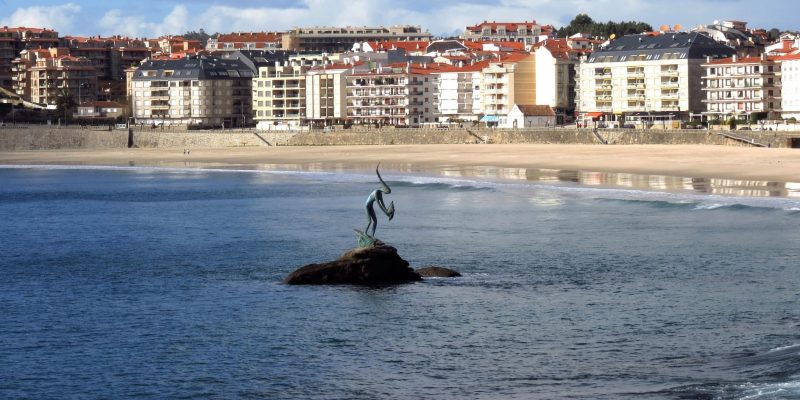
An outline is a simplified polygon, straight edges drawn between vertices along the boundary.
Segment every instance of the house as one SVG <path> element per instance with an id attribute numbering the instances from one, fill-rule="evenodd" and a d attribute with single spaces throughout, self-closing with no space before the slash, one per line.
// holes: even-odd
<path id="1" fill-rule="evenodd" d="M 77 111 L 74 115 L 75 118 L 116 118 L 125 115 L 125 110 L 126 106 L 118 102 L 106 101 L 93 101 L 82 104 L 77 107 Z"/>
<path id="2" fill-rule="evenodd" d="M 554 110 L 548 105 L 519 105 L 515 104 L 507 115 L 499 117 L 498 128 L 511 128 L 550 127 L 554 126 L 556 122 L 556 115 Z"/>

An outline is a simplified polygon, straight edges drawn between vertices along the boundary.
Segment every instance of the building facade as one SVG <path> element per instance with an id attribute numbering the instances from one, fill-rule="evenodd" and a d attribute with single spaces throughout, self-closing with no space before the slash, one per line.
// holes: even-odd
<path id="1" fill-rule="evenodd" d="M 295 129 L 305 122 L 306 116 L 306 73 L 310 67 L 288 62 L 280 65 L 263 66 L 258 69 L 258 74 L 253 81 L 253 94 L 254 117 L 257 122 L 257 128 L 261 130 L 270 130 L 274 129 L 283 130 Z"/>
<path id="2" fill-rule="evenodd" d="M 483 68 L 488 67 L 488 62 L 480 62 L 462 66 L 442 66 L 432 73 L 438 78 L 436 90 L 434 96 L 437 113 L 437 120 L 441 123 L 472 121 L 477 121 L 483 110 L 483 76 L 482 72 Z"/>
<path id="3" fill-rule="evenodd" d="M 530 45 L 545 39 L 552 33 L 552 27 L 540 25 L 534 21 L 516 22 L 490 22 L 484 21 L 484 22 L 471 26 L 466 27 L 463 37 L 465 40 L 474 41 L 521 42 Z"/>
<path id="4" fill-rule="evenodd" d="M 702 113 L 712 119 L 742 118 L 747 119 L 752 115 L 763 119 L 779 115 L 781 104 L 780 65 L 765 55 L 758 57 L 752 57 L 740 58 L 736 56 L 729 58 L 713 60 L 709 58 L 703 66 L 705 72 L 703 76 L 703 90 L 705 94 L 703 101 L 706 105 L 706 110 Z"/>
<path id="5" fill-rule="evenodd" d="M 78 104 L 96 100 L 97 79 L 95 69 L 90 60 L 71 56 L 66 49 L 52 48 L 51 49 L 23 50 L 18 58 L 14 60 L 14 89 L 19 96 L 34 103 L 45 105 L 56 105 L 58 97 L 69 96 Z"/>
<path id="6" fill-rule="evenodd" d="M 705 110 L 701 80 L 703 72 L 702 65 L 708 57 L 717 58 L 732 56 L 736 52 L 733 48 L 719 43 L 700 33 L 672 33 L 659 35 L 650 34 L 626 36 L 609 42 L 606 46 L 585 57 L 579 65 L 576 78 L 576 106 L 583 119 L 590 118 L 608 121 L 633 121 L 648 123 L 655 119 L 687 119 L 692 115 L 698 115 Z"/>
<path id="7" fill-rule="evenodd" d="M 576 94 L 575 89 L 576 66 L 580 56 L 591 51 L 580 42 L 578 50 L 572 47 L 568 39 L 546 39 L 542 44 L 534 50 L 536 71 L 536 104 L 549 106 L 554 110 L 559 124 L 571 121 L 574 115 Z"/>
<path id="8" fill-rule="evenodd" d="M 236 32 L 228 34 L 221 34 L 215 38 L 210 38 L 206 44 L 206 50 L 213 52 L 222 51 L 234 51 L 271 50 L 277 50 L 281 49 L 282 43 L 282 34 L 277 32 Z"/>
<path id="9" fill-rule="evenodd" d="M 515 104 L 526 105 L 536 104 L 536 78 L 535 57 L 531 54 L 521 54 L 515 53 L 506 55 L 495 61 L 490 61 L 488 66 L 482 69 L 483 79 L 481 94 L 482 98 L 483 114 L 487 116 L 498 116 L 507 115 Z"/>
<path id="10" fill-rule="evenodd" d="M 9 88 L 13 87 L 12 61 L 20 56 L 21 50 L 32 49 L 40 49 L 44 48 L 57 47 L 59 44 L 58 32 L 48 29 L 21 27 L 9 27 L 5 26 L 0 29 L 0 87 Z"/>
<path id="11" fill-rule="evenodd" d="M 394 126 L 418 126 L 427 122 L 433 122 L 435 113 L 433 100 L 433 90 L 436 86 L 430 74 L 425 72 L 425 68 L 416 68 L 409 65 L 392 65 L 365 72 L 353 73 L 346 77 L 347 118 L 354 124 L 359 125 Z"/>
<path id="12" fill-rule="evenodd" d="M 788 119 L 794 118 L 796 121 L 800 120 L 800 54 L 777 57 L 781 71 L 781 118 Z"/>
<path id="13" fill-rule="evenodd" d="M 301 51 L 312 51 L 330 53 L 339 53 L 350 51 L 356 43 L 365 42 L 398 41 L 430 41 L 431 36 L 430 32 L 424 32 L 420 26 L 402 25 L 387 27 L 324 27 L 296 28 L 282 34 L 282 48 L 286 50 Z"/>
<path id="14" fill-rule="evenodd" d="M 252 121 L 252 93 L 253 71 L 239 60 L 227 60 L 214 57 L 198 56 L 175 60 L 148 60 L 137 69 L 133 77 L 133 95 L 132 100 L 133 116 L 137 124 L 156 125 L 194 125 L 220 127 L 231 127 L 249 125 Z"/>

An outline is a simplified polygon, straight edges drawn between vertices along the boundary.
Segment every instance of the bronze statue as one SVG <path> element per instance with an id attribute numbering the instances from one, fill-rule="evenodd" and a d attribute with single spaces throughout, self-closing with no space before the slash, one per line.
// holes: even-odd
<path id="1" fill-rule="evenodd" d="M 358 244 L 362 247 L 369 247 L 374 245 L 376 240 L 374 236 L 377 225 L 377 219 L 374 208 L 374 203 L 377 202 L 379 207 L 389 219 L 391 221 L 394 215 L 395 209 L 393 201 L 386 207 L 383 198 L 383 194 L 391 194 L 391 189 L 382 178 L 379 172 L 380 162 L 376 168 L 376 173 L 382 186 L 370 193 L 366 200 L 365 205 L 368 221 L 367 227 L 363 232 L 356 230 L 358 234 Z M 372 229 L 371 235 L 369 232 L 370 226 Z"/>

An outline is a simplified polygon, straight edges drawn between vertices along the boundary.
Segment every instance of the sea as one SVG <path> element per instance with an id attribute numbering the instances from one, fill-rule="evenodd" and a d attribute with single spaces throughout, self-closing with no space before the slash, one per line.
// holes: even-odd
<path id="1" fill-rule="evenodd" d="M 379 213 L 376 237 L 396 247 L 412 267 L 442 266 L 458 270 L 464 276 L 395 286 L 289 286 L 281 281 L 299 266 L 334 259 L 357 244 L 354 230 L 366 227 L 364 200 L 379 184 L 372 165 L 140 166 L 131 164 L 116 166 L 59 165 L 2 165 L 0 173 L 0 399 L 800 399 L 800 184 L 789 183 L 480 167 L 427 169 L 405 164 L 380 166 L 397 213 L 391 222 Z"/>

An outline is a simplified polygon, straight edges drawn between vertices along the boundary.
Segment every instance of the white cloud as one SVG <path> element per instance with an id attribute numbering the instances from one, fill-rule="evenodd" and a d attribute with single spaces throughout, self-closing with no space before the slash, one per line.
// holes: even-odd
<path id="1" fill-rule="evenodd" d="M 126 8 L 112 9 L 101 15 L 94 15 L 96 8 L 82 10 L 78 4 L 70 3 L 52 7 L 34 6 L 16 9 L 10 16 L 0 19 L 3 25 L 15 26 L 22 25 L 54 28 L 63 34 L 94 34 L 109 35 L 120 34 L 137 37 L 154 37 L 166 34 L 177 34 L 202 28 L 208 32 L 257 31 L 277 31 L 306 26 L 345 26 L 409 24 L 419 25 L 435 34 L 451 34 L 463 32 L 464 27 L 486 20 L 507 21 L 535 20 L 541 24 L 566 25 L 577 13 L 588 13 L 596 22 L 634 20 L 647 22 L 654 26 L 681 24 L 685 27 L 727 18 L 751 20 L 753 26 L 781 25 L 769 11 L 770 7 L 753 9 L 744 1 L 700 0 L 673 0 L 669 8 L 659 2 L 639 0 L 499 0 L 489 4 L 466 0 L 429 1 L 423 0 L 404 1 L 390 0 L 302 0 L 294 7 L 242 7 L 216 2 L 209 6 L 207 2 L 186 2 L 174 6 L 165 17 L 132 13 Z M 789 0 L 762 0 L 766 3 L 783 3 Z M 725 9 L 720 9 L 720 4 L 725 4 Z"/>
<path id="2" fill-rule="evenodd" d="M 69 34 L 73 28 L 76 15 L 80 14 L 81 8 L 79 5 L 72 3 L 68 3 L 58 6 L 34 6 L 16 9 L 10 16 L 0 19 L 0 23 L 4 26 L 11 26 L 15 27 L 19 26 L 56 29 L 60 34 L 64 33 Z"/>
<path id="3" fill-rule="evenodd" d="M 177 34 L 185 32 L 188 28 L 189 12 L 186 6 L 182 5 L 177 5 L 173 9 L 161 22 L 148 22 L 142 16 L 127 15 L 122 11 L 118 9 L 111 10 L 105 13 L 97 23 L 102 35 L 125 35 L 133 37 L 154 37 L 166 34 Z"/>

